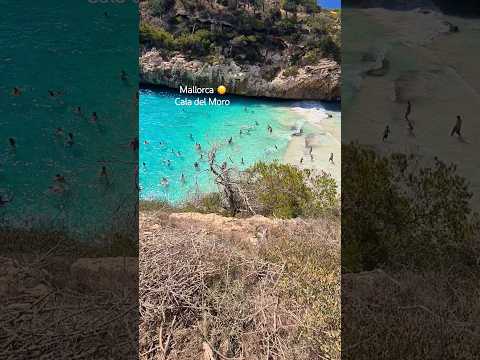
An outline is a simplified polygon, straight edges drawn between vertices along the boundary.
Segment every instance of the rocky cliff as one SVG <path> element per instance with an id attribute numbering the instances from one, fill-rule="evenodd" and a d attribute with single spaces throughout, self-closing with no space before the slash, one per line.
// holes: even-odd
<path id="1" fill-rule="evenodd" d="M 194 85 L 204 87 L 215 87 L 222 84 L 227 86 L 228 93 L 239 95 L 291 99 L 302 99 L 331 101 L 340 99 L 340 65 L 334 61 L 329 59 L 321 59 L 317 64 L 300 67 L 294 70 L 284 69 L 274 65 L 259 65 L 239 64 L 232 60 L 226 63 L 218 64 L 211 64 L 196 60 L 188 60 L 181 54 L 177 54 L 168 59 L 155 50 L 151 50 L 144 53 L 140 59 L 140 76 L 142 84 L 161 85 L 178 89 L 180 85 Z"/>

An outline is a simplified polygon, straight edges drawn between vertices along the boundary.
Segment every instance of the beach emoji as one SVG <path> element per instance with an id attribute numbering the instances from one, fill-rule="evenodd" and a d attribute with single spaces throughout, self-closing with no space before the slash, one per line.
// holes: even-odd
<path id="1" fill-rule="evenodd" d="M 221 85 L 222 86 L 218 86 L 217 90 L 218 94 L 223 95 L 225 94 L 227 90 L 225 86 Z"/>

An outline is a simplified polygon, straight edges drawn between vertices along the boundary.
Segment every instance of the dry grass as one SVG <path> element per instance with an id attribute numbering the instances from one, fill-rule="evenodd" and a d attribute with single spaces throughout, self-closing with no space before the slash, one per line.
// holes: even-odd
<path id="1" fill-rule="evenodd" d="M 463 274 L 444 271 L 432 272 L 411 272 L 403 271 L 390 274 L 378 270 L 370 272 L 344 275 L 342 283 L 342 316 L 344 320 L 342 330 L 343 355 L 345 359 L 365 360 L 376 359 L 422 359 L 426 360 L 447 359 L 478 359 L 480 352 L 480 289 L 478 285 L 478 273 Z"/>
<path id="2" fill-rule="evenodd" d="M 269 240 L 258 247 L 243 243 L 234 243 L 199 232 L 178 230 L 162 223 L 158 214 L 150 213 L 141 217 L 140 232 L 141 236 L 140 265 L 140 347 L 141 359 L 206 359 L 243 359 L 247 360 L 264 359 L 340 359 L 340 286 L 339 221 L 321 221 L 305 224 L 304 231 L 293 234 L 284 233 L 271 235 Z"/>

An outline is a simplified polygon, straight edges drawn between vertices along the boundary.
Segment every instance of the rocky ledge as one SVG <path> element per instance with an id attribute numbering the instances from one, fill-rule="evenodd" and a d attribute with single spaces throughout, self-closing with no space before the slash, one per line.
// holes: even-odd
<path id="1" fill-rule="evenodd" d="M 283 68 L 273 65 L 253 65 L 239 64 L 232 60 L 216 64 L 212 64 L 195 60 L 188 60 L 181 54 L 174 54 L 167 58 L 156 50 L 149 50 L 140 57 L 140 79 L 142 84 L 153 85 L 160 85 L 178 89 L 182 85 L 187 85 L 205 87 L 215 87 L 221 84 L 227 86 L 229 93 L 246 96 L 304 100 L 313 100 L 332 101 L 340 99 L 340 78 L 341 72 L 340 65 L 331 59 L 321 59 L 317 64 L 304 66 L 296 68 Z"/>

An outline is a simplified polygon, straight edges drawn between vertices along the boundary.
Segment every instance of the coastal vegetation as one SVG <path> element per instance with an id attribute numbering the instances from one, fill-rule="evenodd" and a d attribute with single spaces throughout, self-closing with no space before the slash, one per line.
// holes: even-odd
<path id="1" fill-rule="evenodd" d="M 178 51 L 192 59 L 225 62 L 232 59 L 240 63 L 259 64 L 270 59 L 270 54 L 283 52 L 288 48 L 288 66 L 299 66 L 317 62 L 323 58 L 331 58 L 340 61 L 340 15 L 338 11 L 326 11 L 321 9 L 314 0 L 291 0 L 225 1 L 153 0 L 144 0 L 140 2 L 141 15 L 140 38 L 141 45 L 146 49 L 153 47 L 166 53 Z"/>
<path id="2" fill-rule="evenodd" d="M 338 214 L 339 204 L 335 180 L 323 173 L 318 174 L 286 164 L 259 162 L 242 172 L 217 163 L 213 148 L 208 156 L 211 173 L 218 186 L 218 191 L 202 195 L 178 205 L 155 201 L 141 201 L 140 206 L 140 303 L 144 305 L 141 318 L 140 335 L 141 358 L 203 359 L 232 358 L 256 359 L 271 358 L 283 360 L 296 359 L 340 358 L 340 223 Z"/>
<path id="3" fill-rule="evenodd" d="M 420 156 L 395 153 L 384 155 L 367 146 L 352 144 L 342 146 L 342 316 L 345 320 L 342 327 L 342 353 L 346 359 L 364 360 L 383 357 L 387 350 L 390 358 L 455 359 L 474 359 L 480 351 L 478 340 L 478 317 L 480 313 L 478 283 L 480 248 L 479 244 L 480 228 L 479 215 L 473 211 L 471 201 L 473 194 L 466 179 L 460 175 L 455 165 L 445 163 L 437 158 L 427 163 Z"/>

